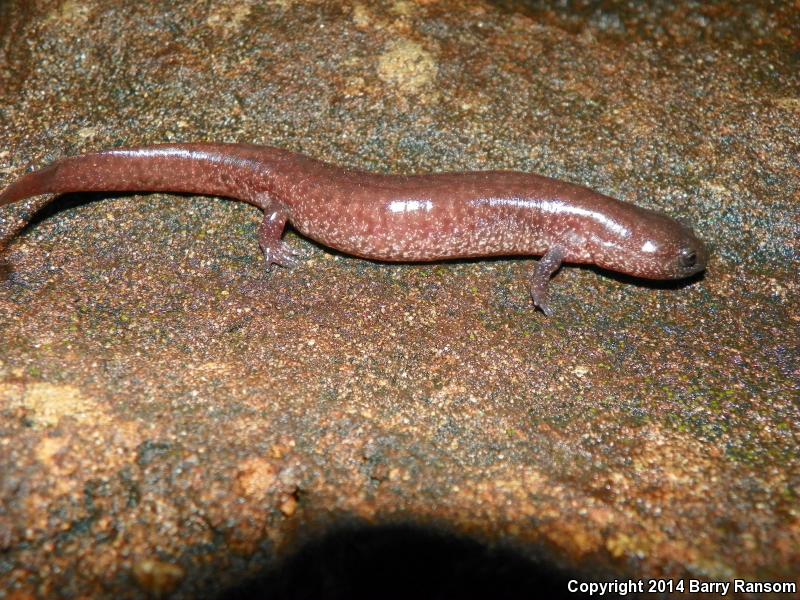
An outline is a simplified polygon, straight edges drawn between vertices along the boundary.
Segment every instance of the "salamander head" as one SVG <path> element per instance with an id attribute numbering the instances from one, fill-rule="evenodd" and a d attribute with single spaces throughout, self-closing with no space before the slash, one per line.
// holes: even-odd
<path id="1" fill-rule="evenodd" d="M 641 209 L 644 214 L 640 214 L 630 229 L 630 237 L 625 240 L 625 246 L 631 250 L 629 267 L 622 270 L 632 275 L 649 279 L 677 280 L 689 277 L 703 271 L 707 266 L 708 253 L 704 243 L 696 236 L 691 228 L 660 212 Z"/>
<path id="2" fill-rule="evenodd" d="M 603 223 L 604 227 L 596 228 L 592 241 L 592 261 L 599 266 L 640 278 L 662 280 L 676 280 L 692 276 L 704 270 L 708 259 L 708 252 L 704 244 L 694 233 L 691 228 L 662 213 L 627 204 L 624 211 L 617 212 L 614 219 Z"/>

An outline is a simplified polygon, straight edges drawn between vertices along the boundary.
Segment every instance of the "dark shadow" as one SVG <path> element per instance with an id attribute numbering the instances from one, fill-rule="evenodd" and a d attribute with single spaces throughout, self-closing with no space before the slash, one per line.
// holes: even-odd
<path id="1" fill-rule="evenodd" d="M 284 560 L 259 576 L 221 594 L 217 600 L 253 600 L 257 599 L 300 600 L 416 599 L 435 600 L 474 598 L 497 599 L 582 598 L 582 594 L 568 592 L 568 581 L 588 582 L 599 579 L 597 575 L 574 573 L 546 558 L 533 558 L 509 547 L 492 547 L 473 538 L 440 529 L 407 524 L 377 526 L 349 525 L 302 544 Z"/>
<path id="2" fill-rule="evenodd" d="M 6 253 L 9 246 L 17 237 L 23 236 L 30 230 L 51 217 L 55 216 L 62 211 L 100 201 L 105 199 L 135 195 L 134 193 L 116 192 L 82 192 L 58 195 L 38 206 L 31 209 L 28 215 L 23 216 L 24 220 L 4 234 L 0 242 L 0 282 L 12 281 L 14 277 L 13 268 L 6 258 Z"/>
<path id="3" fill-rule="evenodd" d="M 46 220 L 66 210 L 106 199 L 134 195 L 133 193 L 117 192 L 81 192 L 79 193 L 69 193 L 55 196 L 37 206 L 32 208 L 28 214 L 23 215 L 23 222 L 10 230 L 0 241 L 0 252 L 4 252 L 8 245 L 16 238 L 24 234 Z"/>
<path id="4" fill-rule="evenodd" d="M 13 269 L 11 265 L 5 257 L 6 244 L 0 243 L 0 282 L 8 281 L 12 278 L 13 274 Z"/>
<path id="5" fill-rule="evenodd" d="M 134 191 L 130 192 L 120 191 L 104 191 L 102 192 L 76 192 L 57 195 L 39 207 L 32 210 L 30 217 L 20 231 L 31 228 L 56 215 L 66 210 L 100 201 L 138 196 L 145 196 L 156 193 L 166 194 L 188 200 L 201 197 L 212 198 L 225 198 L 220 196 L 201 196 L 196 194 L 176 192 L 148 192 Z M 235 202 L 247 203 L 234 199 L 228 199 Z M 147 201 L 145 197 L 142 201 Z"/>
<path id="6" fill-rule="evenodd" d="M 109 199 L 141 195 L 141 192 L 76 192 L 57 195 L 53 199 L 34 211 L 23 229 L 31 228 L 59 213 L 69 209 Z"/>
<path id="7" fill-rule="evenodd" d="M 667 290 L 681 289 L 704 279 L 706 275 L 705 270 L 688 277 L 680 279 L 664 280 L 658 280 L 646 279 L 604 269 L 591 265 L 574 265 L 566 264 L 561 268 L 580 268 L 594 272 L 601 276 L 609 278 L 620 282 L 645 288 Z"/>

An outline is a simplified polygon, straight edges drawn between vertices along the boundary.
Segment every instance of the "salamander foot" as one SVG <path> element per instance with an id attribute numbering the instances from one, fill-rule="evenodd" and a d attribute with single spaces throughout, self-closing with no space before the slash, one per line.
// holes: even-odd
<path id="1" fill-rule="evenodd" d="M 270 270 L 276 265 L 287 268 L 292 268 L 298 266 L 301 262 L 299 253 L 294 250 L 285 241 L 280 240 L 270 245 L 261 247 L 266 263 L 267 269 Z"/>
<path id="2" fill-rule="evenodd" d="M 560 267 L 565 255 L 565 249 L 557 245 L 551 247 L 539 261 L 536 266 L 531 275 L 529 285 L 530 294 L 536 307 L 538 307 L 546 316 L 550 317 L 554 314 L 553 310 L 549 307 L 549 283 L 552 276 Z"/>

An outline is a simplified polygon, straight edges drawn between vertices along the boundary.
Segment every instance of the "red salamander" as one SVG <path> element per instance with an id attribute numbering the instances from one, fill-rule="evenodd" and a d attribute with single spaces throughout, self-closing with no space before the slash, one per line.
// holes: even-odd
<path id="1" fill-rule="evenodd" d="M 530 292 L 534 302 L 545 314 L 552 314 L 548 304 L 548 281 L 562 263 L 589 264 L 644 279 L 667 280 L 682 279 L 705 270 L 708 255 L 704 245 L 689 228 L 664 214 L 623 202 L 578 185 L 528 173 L 498 171 L 402 175 L 386 175 L 338 167 L 282 149 L 246 144 L 191 143 L 158 145 L 105 151 L 66 158 L 19 178 L 0 194 L 0 206 L 38 195 L 80 192 L 177 192 L 233 198 L 259 207 L 265 212 L 258 239 L 268 265 L 295 266 L 297 258 L 281 237 L 287 222 L 308 238 L 347 254 L 383 261 L 434 261 L 460 258 L 502 256 L 542 256 L 530 276 Z"/>

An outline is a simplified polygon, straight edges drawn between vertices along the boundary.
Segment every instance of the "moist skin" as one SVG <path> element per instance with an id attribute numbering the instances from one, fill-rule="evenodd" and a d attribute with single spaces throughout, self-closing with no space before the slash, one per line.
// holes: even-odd
<path id="1" fill-rule="evenodd" d="M 384 175 L 335 166 L 281 149 L 247 144 L 192 143 L 159 145 L 106 151 L 66 158 L 19 178 L 0 194 L 0 207 L 33 196 L 74 192 L 176 192 L 227 197 L 252 204 L 265 211 L 258 241 L 268 265 L 295 266 L 298 258 L 281 238 L 287 223 L 309 238 L 347 254 L 384 261 L 401 262 L 501 256 L 542 256 L 530 275 L 530 292 L 536 306 L 550 316 L 548 301 L 549 280 L 563 263 L 590 264 L 643 279 L 674 280 L 689 277 L 705 269 L 708 255 L 704 245 L 689 228 L 665 214 L 623 202 L 581 186 L 533 174 L 503 171 L 400 175 Z"/>

